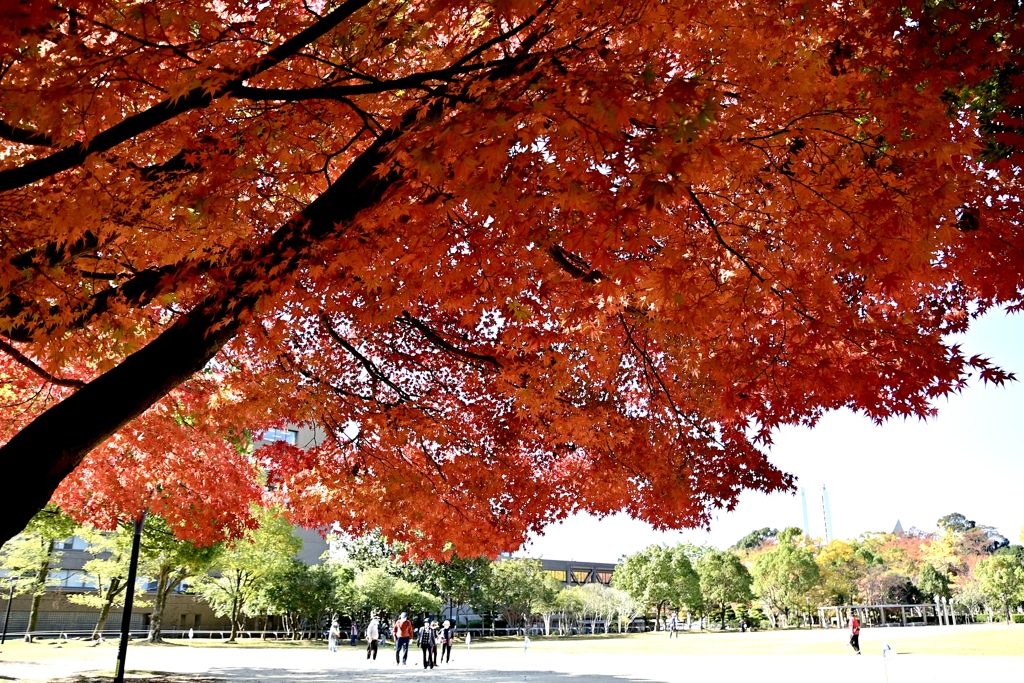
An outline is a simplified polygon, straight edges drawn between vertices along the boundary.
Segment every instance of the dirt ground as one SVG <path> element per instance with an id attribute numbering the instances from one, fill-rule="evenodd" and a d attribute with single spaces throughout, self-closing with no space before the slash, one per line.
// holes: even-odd
<path id="1" fill-rule="evenodd" d="M 450 664 L 424 671 L 419 650 L 410 648 L 408 664 L 396 667 L 393 650 L 381 650 L 376 662 L 367 662 L 363 648 L 342 646 L 335 654 L 322 649 L 244 647 L 130 646 L 128 654 L 128 678 L 147 683 L 413 683 L 441 680 L 457 683 L 673 683 L 697 680 L 753 680 L 761 683 L 827 680 L 831 683 L 917 683 L 961 683 L 966 680 L 1022 680 L 1024 648 L 1007 656 L 946 655 L 899 645 L 903 633 L 892 633 L 896 656 L 883 657 L 881 642 L 886 633 L 865 631 L 864 654 L 857 657 L 839 641 L 842 633 L 796 632 L 765 634 L 765 639 L 735 639 L 736 648 L 726 648 L 698 634 L 670 641 L 659 633 L 632 639 L 581 641 L 535 642 L 528 648 L 514 644 L 457 646 Z M 30 657 L 24 648 L 0 652 L 0 680 L 76 683 L 110 683 L 116 652 L 114 643 L 88 649 L 71 643 L 64 652 L 46 651 L 46 656 Z M 922 638 L 992 640 L 1005 637 L 1003 631 L 969 626 L 970 632 L 936 628 L 911 634 L 920 642 Z"/>

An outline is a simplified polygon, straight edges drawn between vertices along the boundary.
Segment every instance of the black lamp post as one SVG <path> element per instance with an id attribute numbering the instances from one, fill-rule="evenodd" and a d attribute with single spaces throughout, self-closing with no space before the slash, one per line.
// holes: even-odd
<path id="1" fill-rule="evenodd" d="M 122 615 L 121 634 L 118 653 L 117 666 L 114 679 L 115 683 L 123 683 L 124 679 L 128 639 L 130 635 L 130 625 L 140 548 L 141 536 L 147 512 L 143 511 L 134 522 L 134 533 L 125 596 L 125 602 Z"/>
<path id="2" fill-rule="evenodd" d="M 0 644 L 4 644 L 8 628 L 15 587 L 17 581 L 19 577 L 17 576 L 10 576 L 10 587 L 8 603 L 6 610 L 5 619 L 1 637 L 0 638 Z"/>

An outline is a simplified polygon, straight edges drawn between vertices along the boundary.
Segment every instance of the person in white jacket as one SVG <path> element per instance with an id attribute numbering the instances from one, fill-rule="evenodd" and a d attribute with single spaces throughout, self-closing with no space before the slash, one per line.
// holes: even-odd
<path id="1" fill-rule="evenodd" d="M 339 625 L 336 620 L 332 620 L 328 636 L 329 652 L 336 652 L 337 643 L 340 636 L 340 630 Z"/>
<path id="2" fill-rule="evenodd" d="M 376 660 L 380 635 L 378 618 L 374 616 L 371 619 L 366 628 L 366 638 L 368 642 L 367 653 L 367 660 L 371 659 L 371 654 L 374 661 Z"/>

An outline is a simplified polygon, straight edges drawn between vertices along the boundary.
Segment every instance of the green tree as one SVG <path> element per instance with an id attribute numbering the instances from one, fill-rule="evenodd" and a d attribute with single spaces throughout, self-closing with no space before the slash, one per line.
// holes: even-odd
<path id="1" fill-rule="evenodd" d="M 243 618 L 265 609 L 263 583 L 270 576 L 281 571 L 290 564 L 292 557 L 302 548 L 302 541 L 293 534 L 293 527 L 278 510 L 266 509 L 259 514 L 259 526 L 227 546 L 211 565 L 210 569 L 213 574 L 201 577 L 195 584 L 195 588 L 207 601 L 218 616 L 230 616 L 231 624 L 230 642 L 234 642 Z"/>
<path id="2" fill-rule="evenodd" d="M 704 604 L 719 609 L 721 617 L 721 628 L 725 630 L 726 608 L 732 602 L 748 602 L 751 598 L 750 588 L 752 579 L 749 572 L 737 556 L 727 551 L 716 550 L 704 554 L 697 562 L 696 571 L 699 578 L 699 585 Z"/>
<path id="3" fill-rule="evenodd" d="M 695 547 L 679 545 L 672 547 L 656 545 L 622 559 L 613 573 L 612 585 L 626 592 L 634 599 L 654 608 L 656 612 L 656 629 L 660 629 L 662 612 L 667 606 L 685 607 L 689 610 L 700 611 L 701 595 L 698 576 L 693 568 L 690 558 L 695 552 Z"/>
<path id="4" fill-rule="evenodd" d="M 611 597 L 616 603 L 616 613 L 618 621 L 618 632 L 621 633 L 628 629 L 629 626 L 635 618 L 643 614 L 647 607 L 643 602 L 639 601 L 625 591 L 614 587 L 609 589 Z"/>
<path id="5" fill-rule="evenodd" d="M 861 553 L 858 546 L 843 540 L 835 539 L 819 550 L 815 557 L 815 561 L 819 568 L 819 582 L 812 592 L 812 601 L 818 604 L 833 605 L 851 604 L 857 592 L 858 581 L 864 576 L 870 554 Z"/>
<path id="6" fill-rule="evenodd" d="M 545 635 L 550 635 L 551 627 L 551 620 L 554 614 L 559 612 L 558 596 L 564 589 L 564 584 L 556 577 L 549 574 L 545 574 L 544 579 L 544 588 L 538 601 L 535 608 L 542 618 L 544 625 Z"/>
<path id="7" fill-rule="evenodd" d="M 784 625 L 788 625 L 791 612 L 807 605 L 811 590 L 819 581 L 820 571 L 811 551 L 794 543 L 796 536 L 780 534 L 779 541 L 777 545 L 762 552 L 755 557 L 752 570 L 754 591 L 761 599 L 768 617 L 773 627 L 777 626 L 777 616 L 782 615 Z"/>
<path id="8" fill-rule="evenodd" d="M 976 521 L 967 519 L 962 513 L 954 512 L 940 518 L 937 522 L 937 526 L 942 530 L 960 534 L 965 533 L 976 526 Z"/>
<path id="9" fill-rule="evenodd" d="M 148 515 L 143 530 L 140 549 L 139 574 L 156 581 L 156 588 L 148 638 L 151 642 L 162 642 L 162 631 L 167 597 L 190 577 L 201 576 L 210 568 L 224 550 L 223 544 L 219 543 L 206 546 L 198 546 L 191 541 L 178 539 L 174 529 L 161 516 Z"/>
<path id="10" fill-rule="evenodd" d="M 357 572 L 373 569 L 384 569 L 387 573 L 397 576 L 402 575 L 406 568 L 406 564 L 399 559 L 405 550 L 404 544 L 391 544 L 378 529 L 368 533 L 354 538 L 342 538 L 339 542 L 340 549 L 346 563 L 350 564 Z"/>
<path id="11" fill-rule="evenodd" d="M 982 591 L 989 603 L 1004 611 L 1007 623 L 1011 623 L 1011 608 L 1024 601 L 1024 567 L 1018 559 L 1011 555 L 995 555 L 978 561 L 975 571 Z"/>
<path id="12" fill-rule="evenodd" d="M 479 600 L 480 594 L 489 581 L 493 563 L 486 557 L 462 558 L 454 554 L 450 559 L 440 562 L 428 559 L 421 562 L 408 562 L 399 568 L 398 575 L 414 583 L 427 593 L 438 596 L 446 603 L 449 617 L 456 619 L 455 609 L 460 605 L 471 604 Z"/>
<path id="13" fill-rule="evenodd" d="M 352 603 L 354 571 L 351 567 L 344 567 L 331 562 L 310 566 L 292 557 L 288 563 L 266 579 L 264 587 L 268 608 L 272 611 L 283 615 L 286 627 L 294 641 L 300 639 L 304 632 L 308 636 L 320 633 L 333 614 L 340 611 L 352 614 Z"/>
<path id="14" fill-rule="evenodd" d="M 572 635 L 574 626 L 578 631 L 582 631 L 581 624 L 586 607 L 586 597 L 583 593 L 580 586 L 571 586 L 563 589 L 555 596 L 555 602 L 559 615 L 559 635 Z"/>
<path id="15" fill-rule="evenodd" d="M 371 568 L 356 574 L 354 585 L 354 603 L 358 616 L 367 617 L 374 613 L 381 617 L 382 623 L 386 623 L 397 614 L 404 611 L 412 615 L 419 614 L 436 614 L 441 610 L 442 602 L 439 597 L 423 591 L 415 584 L 389 574 L 383 568 Z"/>
<path id="16" fill-rule="evenodd" d="M 535 609 L 545 600 L 548 585 L 541 561 L 530 559 L 510 559 L 494 563 L 485 592 L 489 594 L 490 600 L 497 608 L 508 626 L 513 627 L 525 626 L 530 616 L 535 613 Z"/>
<path id="17" fill-rule="evenodd" d="M 115 606 L 123 606 L 127 579 L 134 526 L 130 524 L 121 524 L 115 531 L 104 531 L 88 528 L 81 529 L 77 534 L 87 542 L 92 558 L 83 565 L 83 571 L 94 578 L 98 592 L 71 593 L 66 598 L 72 603 L 97 608 L 99 613 L 91 638 L 97 640 L 105 628 L 111 609 Z M 141 600 L 136 600 L 134 605 L 141 606 L 145 604 Z"/>
<path id="18" fill-rule="evenodd" d="M 935 596 L 945 597 L 948 600 L 951 596 L 948 577 L 943 574 L 930 564 L 925 564 L 920 572 L 916 586 L 925 599 L 929 601 L 933 600 Z"/>
<path id="19" fill-rule="evenodd" d="M 777 529 L 766 527 L 752 531 L 742 538 L 733 545 L 732 549 L 741 551 L 748 550 L 753 550 L 763 545 L 765 541 L 776 537 L 779 533 Z"/>
<path id="20" fill-rule="evenodd" d="M 11 575 L 21 577 L 15 588 L 16 595 L 31 593 L 32 599 L 28 623 L 24 639 L 31 643 L 33 632 L 36 628 L 41 600 L 44 594 L 51 566 L 60 557 L 56 544 L 74 535 L 80 529 L 79 525 L 68 517 L 56 506 L 48 504 L 33 517 L 23 531 L 5 544 L 0 551 L 0 566 Z"/>
<path id="21" fill-rule="evenodd" d="M 599 583 L 588 583 L 581 587 L 585 597 L 585 612 L 592 617 L 596 633 L 597 621 L 601 621 L 605 635 L 610 632 L 610 627 L 619 606 L 619 601 L 617 596 L 618 590 Z"/>

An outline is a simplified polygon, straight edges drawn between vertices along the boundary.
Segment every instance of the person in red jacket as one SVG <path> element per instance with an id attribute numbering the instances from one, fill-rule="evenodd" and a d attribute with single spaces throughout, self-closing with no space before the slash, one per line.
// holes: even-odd
<path id="1" fill-rule="evenodd" d="M 407 664 L 409 646 L 413 633 L 413 627 L 405 612 L 402 612 L 394 626 L 393 631 L 396 641 L 395 649 L 396 655 L 396 666 L 400 660 L 403 665 Z"/>
<path id="2" fill-rule="evenodd" d="M 851 613 L 850 625 L 851 631 L 850 643 L 857 655 L 861 654 L 859 643 L 860 627 L 860 623 L 855 614 Z"/>

